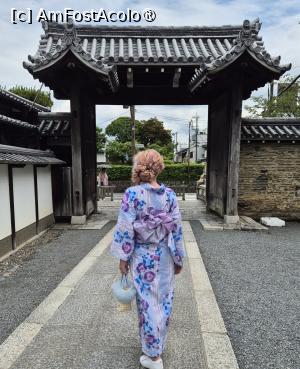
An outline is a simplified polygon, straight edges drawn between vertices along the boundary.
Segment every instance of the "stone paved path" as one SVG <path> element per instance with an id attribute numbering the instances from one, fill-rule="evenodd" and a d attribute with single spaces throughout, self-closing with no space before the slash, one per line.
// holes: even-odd
<path id="1" fill-rule="evenodd" d="M 13 369 L 109 369 L 132 369 L 139 368 L 138 360 L 141 353 L 139 344 L 135 306 L 131 312 L 119 312 L 111 292 L 111 285 L 117 274 L 118 261 L 112 258 L 107 249 L 92 267 L 80 278 L 78 283 L 52 316 L 42 327 L 38 333 L 10 368 Z M 187 261 L 184 270 L 177 278 L 173 318 L 170 325 L 167 349 L 163 356 L 165 364 L 165 369 L 204 369 L 200 328 L 197 312 L 196 303 L 192 290 L 191 275 Z"/>
<path id="2" fill-rule="evenodd" d="M 52 229 L 40 238 L 30 243 L 5 260 L 0 263 L 0 345 L 14 330 L 51 292 L 61 281 L 114 225 L 114 222 L 107 222 L 107 219 L 105 223 L 99 222 L 98 227 L 91 230 L 64 230 Z"/>

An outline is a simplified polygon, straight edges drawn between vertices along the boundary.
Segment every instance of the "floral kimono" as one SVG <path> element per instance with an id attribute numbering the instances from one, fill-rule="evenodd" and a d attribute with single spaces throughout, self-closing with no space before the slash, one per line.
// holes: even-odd
<path id="1" fill-rule="evenodd" d="M 137 304 L 139 324 L 139 331 L 143 352 L 150 357 L 160 356 L 165 347 L 168 326 L 173 304 L 175 278 L 174 273 L 174 264 L 182 266 L 182 260 L 185 255 L 183 244 L 181 218 L 177 202 L 176 195 L 173 190 L 161 184 L 159 188 L 154 188 L 147 182 L 128 188 L 124 194 L 111 247 L 111 253 L 116 257 L 129 263 L 130 269 L 137 292 L 136 300 Z"/>

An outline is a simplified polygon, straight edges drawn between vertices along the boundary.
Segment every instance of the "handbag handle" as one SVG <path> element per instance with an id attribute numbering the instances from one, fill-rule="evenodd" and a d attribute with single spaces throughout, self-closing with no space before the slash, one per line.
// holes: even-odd
<path id="1" fill-rule="evenodd" d="M 129 287 L 128 279 L 127 274 L 122 274 L 121 280 L 121 284 L 123 289 L 128 289 Z"/>

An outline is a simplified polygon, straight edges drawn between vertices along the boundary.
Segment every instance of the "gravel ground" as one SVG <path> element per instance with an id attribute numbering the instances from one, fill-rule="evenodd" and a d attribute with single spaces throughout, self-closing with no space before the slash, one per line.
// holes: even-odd
<path id="1" fill-rule="evenodd" d="M 191 225 L 194 232 L 227 329 L 239 364 L 240 369 L 300 369 L 300 359 L 299 293 L 300 275 L 299 271 L 300 247 L 300 223 L 287 223 L 287 228 L 272 228 L 270 233 L 234 231 L 205 232 L 198 221 L 192 221 Z"/>
<path id="2" fill-rule="evenodd" d="M 38 239 L 30 243 L 0 263 L 0 345 L 11 333 L 49 294 L 62 280 L 115 224 L 115 222 L 109 222 L 102 229 L 96 230 L 50 230 Z"/>

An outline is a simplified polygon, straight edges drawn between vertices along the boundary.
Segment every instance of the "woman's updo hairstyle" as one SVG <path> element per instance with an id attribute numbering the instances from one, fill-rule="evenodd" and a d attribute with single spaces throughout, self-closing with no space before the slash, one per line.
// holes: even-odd
<path id="1" fill-rule="evenodd" d="M 133 160 L 132 177 L 132 182 L 135 184 L 139 184 L 142 182 L 150 182 L 154 179 L 161 173 L 164 168 L 163 158 L 156 150 L 152 149 L 141 151 L 135 155 Z"/>

